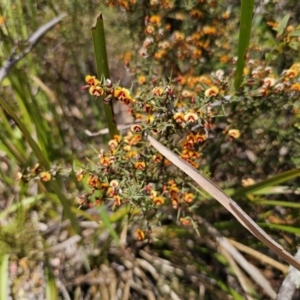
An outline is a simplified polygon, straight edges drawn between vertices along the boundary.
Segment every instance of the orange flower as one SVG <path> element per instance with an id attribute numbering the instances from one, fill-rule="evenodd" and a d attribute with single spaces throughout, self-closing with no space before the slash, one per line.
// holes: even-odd
<path id="1" fill-rule="evenodd" d="M 203 18 L 204 15 L 203 14 L 200 10 L 196 9 L 194 9 L 189 12 L 191 17 L 193 18 L 197 18 L 199 19 Z"/>
<path id="2" fill-rule="evenodd" d="M 197 77 L 197 82 L 202 83 L 203 83 L 209 86 L 210 84 L 211 86 L 212 81 L 208 76 L 204 75 Z"/>
<path id="3" fill-rule="evenodd" d="M 113 139 L 117 141 L 119 144 L 122 138 L 120 135 L 114 135 Z"/>
<path id="4" fill-rule="evenodd" d="M 186 195 L 185 193 L 184 200 L 185 202 L 190 203 L 193 201 L 194 197 L 195 196 L 191 193 L 187 193 Z"/>
<path id="5" fill-rule="evenodd" d="M 270 77 L 266 77 L 265 79 L 264 77 L 263 84 L 266 86 L 270 87 L 274 85 L 275 85 L 276 81 L 274 78 Z"/>
<path id="6" fill-rule="evenodd" d="M 156 197 L 157 193 L 155 190 L 151 189 L 150 191 L 150 195 L 149 195 L 151 199 L 154 199 Z"/>
<path id="7" fill-rule="evenodd" d="M 96 86 L 92 85 L 91 87 L 90 85 L 89 92 L 90 94 L 97 97 L 102 96 L 104 93 L 104 91 L 102 87 L 98 86 Z"/>
<path id="8" fill-rule="evenodd" d="M 194 135 L 194 139 L 195 143 L 200 143 L 206 140 L 206 136 L 205 134 L 201 134 L 198 132 Z"/>
<path id="9" fill-rule="evenodd" d="M 185 115 L 183 113 L 179 112 L 177 113 L 175 113 L 173 117 L 175 119 L 176 123 L 184 123 Z"/>
<path id="10" fill-rule="evenodd" d="M 242 180 L 241 182 L 243 187 L 247 187 L 255 184 L 255 180 L 251 178 L 246 178 L 248 179 L 242 179 Z"/>
<path id="11" fill-rule="evenodd" d="M 175 31 L 174 34 L 174 38 L 176 42 L 179 42 L 184 40 L 185 36 L 184 34 L 178 31 Z"/>
<path id="12" fill-rule="evenodd" d="M 216 28 L 211 26 L 204 26 L 203 29 L 204 34 L 212 35 L 216 34 Z"/>
<path id="13" fill-rule="evenodd" d="M 151 104 L 145 103 L 147 104 L 144 104 L 143 108 L 144 112 L 148 113 L 149 112 L 153 112 L 154 110 L 153 106 Z"/>
<path id="14" fill-rule="evenodd" d="M 198 117 L 199 116 L 195 113 L 188 113 L 184 116 L 184 120 L 188 123 L 192 123 L 196 121 L 197 121 Z"/>
<path id="15" fill-rule="evenodd" d="M 110 140 L 108 143 L 108 147 L 109 145 L 110 150 L 113 150 L 117 148 L 118 144 L 118 142 L 114 139 Z"/>
<path id="16" fill-rule="evenodd" d="M 158 60 L 164 57 L 165 55 L 166 57 L 167 52 L 164 50 L 159 50 L 154 53 L 154 57 L 157 61 Z"/>
<path id="17" fill-rule="evenodd" d="M 109 166 L 110 164 L 110 159 L 108 157 L 104 156 L 105 157 L 101 157 L 100 160 L 100 164 L 104 166 Z"/>
<path id="18" fill-rule="evenodd" d="M 207 97 L 211 97 L 215 96 L 219 93 L 219 89 L 215 86 L 212 86 L 212 87 L 206 90 L 205 92 L 205 96 Z"/>
<path id="19" fill-rule="evenodd" d="M 85 173 L 85 171 L 81 170 L 79 171 L 78 171 L 76 175 L 77 179 L 77 181 L 81 181 L 84 177 Z"/>
<path id="20" fill-rule="evenodd" d="M 140 141 L 142 139 L 142 135 L 140 134 L 136 134 L 132 136 L 127 142 L 128 144 L 132 146 L 133 145 L 137 145 Z M 125 137 L 124 141 L 126 139 Z"/>
<path id="21" fill-rule="evenodd" d="M 142 130 L 142 126 L 140 125 L 135 125 L 137 124 L 131 126 L 131 131 L 135 133 L 140 133 Z"/>
<path id="22" fill-rule="evenodd" d="M 2 26 L 5 22 L 5 17 L 0 15 L 0 26 Z"/>
<path id="23" fill-rule="evenodd" d="M 239 130 L 237 129 L 231 129 L 228 131 L 228 135 L 231 137 L 236 139 L 240 137 L 241 134 Z"/>
<path id="24" fill-rule="evenodd" d="M 113 187 L 110 186 L 108 187 L 106 192 L 109 197 L 114 197 L 112 196 L 116 195 L 116 189 Z"/>
<path id="25" fill-rule="evenodd" d="M 117 188 L 119 186 L 119 182 L 116 180 L 112 180 L 109 185 L 112 187 Z"/>
<path id="26" fill-rule="evenodd" d="M 194 97 L 194 93 L 188 90 L 183 90 L 181 94 L 182 96 L 182 97 L 186 98 L 190 98 Z"/>
<path id="27" fill-rule="evenodd" d="M 129 145 L 125 145 L 123 148 L 124 151 L 129 152 L 131 150 L 131 146 Z"/>
<path id="28" fill-rule="evenodd" d="M 152 158 L 155 162 L 160 163 L 162 161 L 163 157 L 160 153 L 153 155 Z"/>
<path id="29" fill-rule="evenodd" d="M 164 159 L 164 165 L 167 166 L 168 166 L 172 165 L 171 161 L 167 160 L 169 159 Z"/>
<path id="30" fill-rule="evenodd" d="M 120 206 L 121 204 L 121 197 L 118 195 L 114 195 L 113 198 L 115 207 L 116 206 Z"/>
<path id="31" fill-rule="evenodd" d="M 285 71 L 284 70 L 283 75 L 286 77 L 292 78 L 297 76 L 298 75 L 298 71 L 295 69 L 289 69 Z"/>
<path id="32" fill-rule="evenodd" d="M 39 175 L 42 180 L 42 181 L 47 182 L 51 180 L 51 174 L 48 172 L 41 172 Z"/>
<path id="33" fill-rule="evenodd" d="M 149 124 L 153 122 L 155 118 L 154 115 L 148 115 L 146 119 L 146 124 Z"/>
<path id="34" fill-rule="evenodd" d="M 154 87 L 152 91 L 153 95 L 157 96 L 161 96 L 163 94 L 164 90 L 163 88 L 159 87 Z"/>
<path id="35" fill-rule="evenodd" d="M 155 30 L 156 29 L 152 26 L 154 25 L 148 25 L 145 30 L 145 33 L 150 35 L 154 34 Z"/>
<path id="36" fill-rule="evenodd" d="M 86 83 L 91 86 L 95 86 L 99 84 L 100 83 L 99 79 L 98 81 L 95 76 L 87 75 L 85 78 Z"/>
<path id="37" fill-rule="evenodd" d="M 179 189 L 175 184 L 173 185 L 169 188 L 169 192 L 171 195 L 178 194 L 176 193 L 180 190 Z"/>
<path id="38" fill-rule="evenodd" d="M 139 82 L 137 83 L 141 85 L 144 84 L 146 81 L 146 77 L 144 75 L 140 75 L 142 76 L 139 76 L 137 80 Z"/>
<path id="39" fill-rule="evenodd" d="M 138 228 L 135 232 L 135 236 L 137 240 L 142 241 L 145 239 L 145 234 L 143 230 L 139 229 Z"/>
<path id="40" fill-rule="evenodd" d="M 136 169 L 141 170 L 145 170 L 146 166 L 146 163 L 142 161 L 138 162 L 137 161 L 134 165 Z"/>
<path id="41" fill-rule="evenodd" d="M 180 197 L 179 199 L 178 195 L 175 195 L 171 197 L 172 207 L 175 209 L 177 209 L 179 205 L 180 201 Z"/>
<path id="42" fill-rule="evenodd" d="M 164 198 L 160 196 L 155 197 L 153 199 L 153 203 L 154 201 L 155 205 L 159 206 L 163 204 L 164 204 Z"/>
<path id="43" fill-rule="evenodd" d="M 191 222 L 191 220 L 186 218 L 180 218 L 180 223 L 181 221 L 182 225 L 187 226 L 189 226 Z"/>
<path id="44" fill-rule="evenodd" d="M 88 179 L 87 184 L 92 187 L 99 189 L 104 190 L 108 187 L 108 184 L 106 183 L 101 183 L 98 177 L 99 176 L 97 176 L 90 174 Z"/>
<path id="45" fill-rule="evenodd" d="M 133 102 L 133 98 L 131 97 L 130 92 L 128 89 L 120 87 L 117 87 L 114 92 L 114 97 L 122 102 L 127 105 Z"/>
<path id="46" fill-rule="evenodd" d="M 300 83 L 294 83 L 293 85 L 292 83 L 291 89 L 296 91 L 300 91 Z"/>
<path id="47" fill-rule="evenodd" d="M 129 158 L 138 158 L 139 156 L 137 152 L 138 151 L 129 151 L 126 156 Z"/>
<path id="48" fill-rule="evenodd" d="M 156 15 L 154 15 L 150 17 L 149 21 L 152 23 L 157 25 L 158 27 L 161 26 L 161 20 L 160 16 Z"/>

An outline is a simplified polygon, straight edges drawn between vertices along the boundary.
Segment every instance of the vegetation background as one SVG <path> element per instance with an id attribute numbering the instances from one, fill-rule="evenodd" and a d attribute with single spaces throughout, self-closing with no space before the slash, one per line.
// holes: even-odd
<path id="1" fill-rule="evenodd" d="M 91 136 L 88 132 L 96 132 L 107 127 L 102 107 L 93 97 L 81 90 L 86 74 L 97 74 L 90 29 L 98 13 L 102 11 L 105 24 L 107 50 L 112 81 L 128 88 L 138 89 L 138 78 L 142 74 L 149 76 L 150 65 L 160 68 L 158 73 L 165 82 L 171 76 L 185 76 L 191 68 L 196 75 L 215 76 L 216 71 L 221 69 L 232 78 L 238 42 L 240 3 L 236 1 L 162 1 L 163 9 L 154 1 L 59 1 L 5 1 L 0 3 L 0 60 L 2 66 L 12 57 L 21 53 L 28 45 L 28 39 L 38 28 L 62 13 L 68 14 L 59 23 L 46 33 L 27 55 L 17 63 L 1 83 L 0 92 L 1 103 L 8 103 L 37 142 L 50 167 L 36 166 L 38 159 L 7 109 L 0 109 L 0 299 L 58 299 L 273 299 L 287 273 L 287 266 L 263 245 L 257 241 L 223 208 L 206 194 L 198 190 L 193 208 L 194 226 L 182 226 L 177 217 L 177 212 L 167 206 L 149 212 L 147 219 L 139 215 L 128 218 L 128 211 L 121 206 L 118 210 L 110 211 L 94 208 L 80 209 L 78 199 L 90 190 L 86 181 L 77 182 L 76 172 L 83 168 L 92 168 L 109 139 L 106 135 Z M 300 5 L 298 1 L 266 1 L 256 4 L 251 37 L 242 91 L 233 95 L 235 100 L 225 107 L 225 114 L 214 119 L 213 136 L 202 150 L 201 170 L 237 201 L 249 215 L 279 243 L 292 254 L 296 253 L 299 239 L 299 176 L 300 153 L 299 90 L 290 88 L 298 82 L 300 40 L 299 27 Z M 145 38 L 145 16 L 158 15 L 170 26 L 170 43 L 174 32 L 182 32 L 187 35 L 195 31 L 198 25 L 187 21 L 194 8 L 205 14 L 197 21 L 202 27 L 213 26 L 217 31 L 209 36 L 198 57 L 188 57 L 180 63 L 173 48 L 161 59 L 150 56 L 142 62 L 139 53 Z M 247 269 L 252 265 L 258 269 L 271 286 L 263 288 L 246 270 L 241 270 L 232 257 L 220 244 L 220 237 L 227 237 L 232 245 L 241 252 L 248 262 Z M 268 75 L 267 66 L 272 67 L 275 80 L 286 77 L 281 73 L 294 71 L 297 75 L 289 77 L 290 86 L 278 94 L 273 88 L 264 93 L 260 89 Z M 128 122 L 127 108 L 115 106 L 117 123 Z M 227 135 L 227 125 L 240 131 L 240 137 L 235 139 Z M 137 240 L 135 232 L 139 227 L 148 233 L 145 241 Z M 52 179 L 48 182 L 41 174 L 51 170 Z M 242 187 L 249 183 L 258 183 L 250 187 Z M 234 82 L 228 80 L 229 91 Z M 298 299 L 300 293 L 295 293 L 294 299 Z M 253 69 L 250 60 L 255 61 Z"/>

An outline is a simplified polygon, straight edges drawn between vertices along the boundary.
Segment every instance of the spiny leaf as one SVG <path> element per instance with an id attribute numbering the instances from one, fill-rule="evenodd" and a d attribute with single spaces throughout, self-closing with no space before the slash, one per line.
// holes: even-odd
<path id="1" fill-rule="evenodd" d="M 207 192 L 213 197 L 221 204 L 250 232 L 258 239 L 262 242 L 284 260 L 288 263 L 293 266 L 300 271 L 300 262 L 294 258 L 291 254 L 284 250 L 282 246 L 275 241 L 254 222 L 238 205 L 235 201 L 234 201 L 227 195 L 217 186 L 201 174 L 194 168 L 186 162 L 179 157 L 174 153 L 152 137 L 148 134 L 148 139 L 153 147 L 196 182 L 199 186 Z"/>

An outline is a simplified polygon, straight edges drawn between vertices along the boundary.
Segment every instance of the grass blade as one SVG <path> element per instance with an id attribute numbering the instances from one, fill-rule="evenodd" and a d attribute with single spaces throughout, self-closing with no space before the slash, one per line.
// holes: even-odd
<path id="1" fill-rule="evenodd" d="M 97 16 L 96 20 L 91 29 L 94 48 L 94 52 L 96 61 L 98 76 L 99 79 L 103 78 L 108 79 L 110 78 L 108 63 L 106 48 L 105 36 L 103 18 L 101 13 Z M 111 102 L 108 104 L 101 101 L 103 104 L 105 114 L 110 135 L 111 139 L 115 135 L 119 134 L 116 124 L 114 114 L 113 107 Z"/>
<path id="2" fill-rule="evenodd" d="M 242 78 L 245 64 L 245 60 L 247 51 L 249 44 L 251 31 L 251 27 L 253 15 L 254 5 L 254 0 L 242 0 L 241 9 L 240 31 L 239 32 L 238 53 L 238 57 L 234 81 L 234 86 L 235 90 L 238 90 L 242 82 Z"/>
<path id="3" fill-rule="evenodd" d="M 9 299 L 8 294 L 9 279 L 8 268 L 9 255 L 8 254 L 0 253 L 0 300 L 4 300 Z"/>
<path id="4" fill-rule="evenodd" d="M 300 169 L 294 169 L 284 172 L 255 184 L 248 187 L 242 188 L 233 193 L 233 196 L 238 197 L 242 197 L 248 194 L 255 193 L 263 189 L 266 189 L 272 186 L 274 186 L 287 181 L 295 178 L 299 176 L 300 176 Z"/>

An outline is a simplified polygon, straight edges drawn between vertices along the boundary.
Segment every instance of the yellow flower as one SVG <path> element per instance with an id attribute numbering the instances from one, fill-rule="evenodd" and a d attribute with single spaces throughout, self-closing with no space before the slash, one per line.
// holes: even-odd
<path id="1" fill-rule="evenodd" d="M 113 139 L 109 141 L 108 144 L 109 148 L 112 150 L 116 149 L 118 145 L 118 142 L 114 139 Z"/>
<path id="2" fill-rule="evenodd" d="M 121 204 L 121 197 L 118 195 L 114 195 L 113 198 L 115 207 L 116 206 L 120 206 Z"/>
<path id="3" fill-rule="evenodd" d="M 192 18 L 196 18 L 200 19 L 203 18 L 204 14 L 199 10 L 198 9 L 194 9 L 189 12 L 189 13 Z"/>
<path id="4" fill-rule="evenodd" d="M 298 74 L 298 70 L 296 69 L 289 69 L 285 71 L 284 70 L 283 75 L 286 77 L 292 78 L 297 76 Z"/>
<path id="5" fill-rule="evenodd" d="M 164 50 L 158 50 L 158 51 L 154 53 L 154 58 L 158 60 L 164 57 L 165 55 L 166 57 L 167 52 Z"/>
<path id="6" fill-rule="evenodd" d="M 120 135 L 114 135 L 113 137 L 114 141 L 115 139 L 119 144 L 122 138 Z"/>
<path id="7" fill-rule="evenodd" d="M 206 136 L 205 134 L 201 134 L 198 132 L 194 135 L 194 139 L 195 143 L 200 143 L 206 140 Z"/>
<path id="8" fill-rule="evenodd" d="M 184 114 L 180 112 L 176 113 L 175 113 L 173 117 L 175 119 L 176 123 L 183 123 L 185 118 Z"/>
<path id="9" fill-rule="evenodd" d="M 171 196 L 172 195 L 176 194 L 179 190 L 179 189 L 175 184 L 173 185 L 169 188 L 169 192 Z"/>
<path id="10" fill-rule="evenodd" d="M 174 34 L 174 38 L 176 42 L 179 42 L 184 40 L 185 36 L 184 34 L 178 31 L 175 31 Z"/>
<path id="11" fill-rule="evenodd" d="M 211 26 L 204 26 L 203 29 L 204 34 L 212 35 L 216 34 L 216 28 Z"/>
<path id="12" fill-rule="evenodd" d="M 188 123 L 192 123 L 196 121 L 197 121 L 198 117 L 199 116 L 195 113 L 188 113 L 184 116 L 184 120 Z"/>
<path id="13" fill-rule="evenodd" d="M 153 199 L 153 203 L 154 201 L 155 205 L 159 206 L 163 204 L 164 204 L 164 198 L 160 196 L 155 197 Z"/>
<path id="14" fill-rule="evenodd" d="M 150 191 L 150 195 L 149 195 L 151 199 L 153 199 L 157 196 L 157 192 L 155 190 L 151 189 Z"/>
<path id="15" fill-rule="evenodd" d="M 300 91 L 300 83 L 294 83 L 293 85 L 292 83 L 291 89 L 296 91 Z"/>
<path id="16" fill-rule="evenodd" d="M 263 84 L 266 86 L 270 87 L 274 85 L 275 85 L 276 81 L 274 78 L 270 77 L 266 77 L 265 79 L 264 77 Z"/>
<path id="17" fill-rule="evenodd" d="M 0 16 L 0 26 L 4 24 L 5 22 L 5 17 L 4 16 Z"/>
<path id="18" fill-rule="evenodd" d="M 130 158 L 138 158 L 139 156 L 137 152 L 138 151 L 130 151 L 127 153 L 127 157 Z"/>
<path id="19" fill-rule="evenodd" d="M 101 81 L 97 80 L 95 76 L 87 75 L 86 74 L 85 80 L 87 84 L 91 86 L 95 86 L 99 84 L 100 82 Z"/>
<path id="20" fill-rule="evenodd" d="M 48 172 L 41 172 L 39 175 L 42 180 L 42 181 L 47 182 L 51 180 L 51 174 Z"/>
<path id="21" fill-rule="evenodd" d="M 129 145 L 125 145 L 123 148 L 124 151 L 129 152 L 131 150 L 131 146 Z"/>
<path id="22" fill-rule="evenodd" d="M 144 75 L 140 75 L 142 76 L 139 76 L 137 80 L 139 82 L 137 83 L 141 85 L 144 84 L 146 81 L 146 77 Z"/>
<path id="23" fill-rule="evenodd" d="M 114 97 L 118 100 L 119 100 L 125 104 L 129 104 L 133 102 L 133 98 L 131 97 L 130 92 L 128 89 L 120 87 L 117 87 L 114 92 Z"/>
<path id="24" fill-rule="evenodd" d="M 110 164 L 110 159 L 109 158 L 104 156 L 105 157 L 101 157 L 100 160 L 100 164 L 104 166 L 109 166 Z"/>
<path id="25" fill-rule="evenodd" d="M 154 25 L 148 25 L 145 30 L 145 33 L 150 35 L 154 34 L 155 30 L 156 29 L 152 26 Z"/>
<path id="26" fill-rule="evenodd" d="M 142 130 L 142 126 L 140 125 L 132 125 L 131 127 L 131 131 L 135 133 L 140 133 Z"/>
<path id="27" fill-rule="evenodd" d="M 208 97 L 212 97 L 218 95 L 219 91 L 219 90 L 216 86 L 212 86 L 212 87 L 206 90 L 205 92 L 205 96 Z"/>
<path id="28" fill-rule="evenodd" d="M 109 185 L 112 187 L 117 188 L 119 186 L 119 182 L 118 181 L 114 179 L 114 180 L 111 181 Z"/>
<path id="29" fill-rule="evenodd" d="M 146 124 L 149 124 L 153 122 L 155 118 L 155 116 L 153 115 L 148 115 L 146 119 Z"/>
<path id="30" fill-rule="evenodd" d="M 137 240 L 142 241 L 145 239 L 145 234 L 143 230 L 139 229 L 138 228 L 135 232 L 135 236 Z"/>
<path id="31" fill-rule="evenodd" d="M 191 203 L 193 201 L 194 197 L 195 196 L 191 193 L 187 193 L 184 197 L 184 201 L 188 203 Z"/>
<path id="32" fill-rule="evenodd" d="M 182 224 L 182 225 L 186 226 L 190 225 L 191 221 L 190 219 L 185 218 L 181 218 L 179 219 Z"/>
<path id="33" fill-rule="evenodd" d="M 248 179 L 243 179 L 242 182 L 242 186 L 245 187 L 250 186 L 255 184 L 255 183 L 254 179 L 250 178 L 246 178 Z"/>
<path id="34" fill-rule="evenodd" d="M 141 162 L 136 162 L 134 165 L 136 169 L 141 170 L 145 170 L 146 166 L 146 163 L 143 161 L 139 161 Z"/>
<path id="35" fill-rule="evenodd" d="M 81 170 L 79 171 L 78 171 L 76 175 L 77 179 L 77 181 L 81 181 L 84 177 L 85 173 L 85 171 Z"/>
<path id="36" fill-rule="evenodd" d="M 149 21 L 154 24 L 156 24 L 159 28 L 161 25 L 161 20 L 160 16 L 156 15 L 154 15 L 150 17 Z"/>
<path id="37" fill-rule="evenodd" d="M 179 199 L 178 194 L 177 196 L 176 194 L 171 197 L 172 206 L 174 209 L 178 209 L 178 208 L 180 201 L 180 197 Z"/>
<path id="38" fill-rule="evenodd" d="M 164 90 L 163 88 L 159 87 L 155 87 L 152 91 L 153 95 L 157 96 L 161 96 L 163 94 Z"/>
<path id="39" fill-rule="evenodd" d="M 155 162 L 160 163 L 162 161 L 163 157 L 160 153 L 153 155 L 152 158 Z"/>
<path id="40" fill-rule="evenodd" d="M 97 97 L 102 96 L 104 93 L 104 91 L 102 87 L 98 86 L 96 86 L 92 85 L 91 87 L 90 85 L 89 92 L 90 94 Z"/>
<path id="41" fill-rule="evenodd" d="M 231 129 L 228 131 L 228 135 L 231 137 L 236 139 L 240 137 L 241 134 L 239 130 L 237 129 Z"/>

